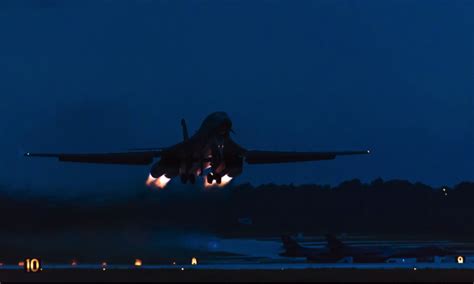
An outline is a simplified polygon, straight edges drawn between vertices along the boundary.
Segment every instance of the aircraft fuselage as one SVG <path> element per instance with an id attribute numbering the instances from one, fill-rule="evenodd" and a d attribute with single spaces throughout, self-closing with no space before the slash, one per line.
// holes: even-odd
<path id="1" fill-rule="evenodd" d="M 221 183 L 221 179 L 225 174 L 230 177 L 234 177 L 241 173 L 243 162 L 243 154 L 245 150 L 234 142 L 229 135 L 232 130 L 232 122 L 226 113 L 222 112 L 215 112 L 206 117 L 202 124 L 196 133 L 184 141 L 163 150 L 162 156 L 161 160 L 152 167 L 151 174 L 154 178 L 158 178 L 164 174 L 169 178 L 179 175 L 182 181 L 194 183 L 196 176 L 203 175 L 206 169 L 211 168 L 211 173 L 206 177 L 208 182 L 212 183 L 214 179 L 217 183 Z"/>

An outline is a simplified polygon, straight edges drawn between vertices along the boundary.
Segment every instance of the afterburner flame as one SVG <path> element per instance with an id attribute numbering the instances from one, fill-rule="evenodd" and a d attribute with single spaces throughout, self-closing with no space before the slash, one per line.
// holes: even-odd
<path id="1" fill-rule="evenodd" d="M 226 174 L 227 175 L 222 176 L 221 180 L 221 184 L 216 184 L 218 183 L 214 180 L 213 179 L 212 184 L 208 183 L 206 178 L 204 178 L 204 184 L 205 188 L 209 188 L 217 186 L 219 187 L 223 187 L 227 185 L 232 179 L 232 177 L 231 177 Z"/>
<path id="2" fill-rule="evenodd" d="M 146 182 L 146 185 L 152 187 L 163 189 L 171 179 L 165 176 L 165 174 L 164 174 L 158 178 L 154 178 L 150 173 Z"/>

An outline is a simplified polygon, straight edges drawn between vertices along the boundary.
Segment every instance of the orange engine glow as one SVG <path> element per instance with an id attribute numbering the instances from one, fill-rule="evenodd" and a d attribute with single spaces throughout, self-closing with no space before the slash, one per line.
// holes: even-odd
<path id="1" fill-rule="evenodd" d="M 154 178 L 150 173 L 146 182 L 146 185 L 152 187 L 163 189 L 171 179 L 165 176 L 164 174 L 158 178 Z"/>
<path id="2" fill-rule="evenodd" d="M 136 259 L 134 265 L 138 267 L 142 266 L 142 260 L 140 259 Z"/>
<path id="3" fill-rule="evenodd" d="M 212 184 L 208 183 L 206 178 L 204 178 L 204 184 L 205 188 L 209 188 L 217 186 L 219 187 L 223 187 L 227 185 L 232 179 L 232 177 L 231 177 L 226 174 L 227 175 L 222 176 L 221 180 L 221 184 L 217 184 L 215 180 L 212 181 Z"/>

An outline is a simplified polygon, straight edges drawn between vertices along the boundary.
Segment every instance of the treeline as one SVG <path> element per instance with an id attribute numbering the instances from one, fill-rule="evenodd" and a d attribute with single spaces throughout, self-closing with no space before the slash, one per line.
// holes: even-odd
<path id="1" fill-rule="evenodd" d="M 132 198 L 112 200 L 100 202 L 96 200 L 82 199 L 64 201 L 45 198 L 20 198 L 13 196 L 0 196 L 0 212 L 2 229 L 10 231 L 33 232 L 76 229 L 97 230 L 137 228 L 158 230 L 163 228 L 198 229 L 209 231 L 225 236 L 246 235 L 271 235 L 301 232 L 308 234 L 319 234 L 327 232 L 342 233 L 417 235 L 424 234 L 467 237 L 474 236 L 474 183 L 468 182 L 461 183 L 452 188 L 433 188 L 427 185 L 400 180 L 385 181 L 378 179 L 370 183 L 362 183 L 357 179 L 341 183 L 336 187 L 315 185 L 283 185 L 267 184 L 256 187 L 246 184 L 208 190 L 199 190 L 190 186 L 177 190 L 170 188 L 160 191 L 143 188 L 130 188 L 138 193 Z"/>

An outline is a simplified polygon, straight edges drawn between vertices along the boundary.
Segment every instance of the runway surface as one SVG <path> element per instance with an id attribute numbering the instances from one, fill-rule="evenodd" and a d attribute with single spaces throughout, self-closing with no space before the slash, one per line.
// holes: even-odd
<path id="1" fill-rule="evenodd" d="M 73 260 L 75 256 L 63 261 L 51 261 L 38 255 L 41 260 L 41 270 L 35 273 L 25 273 L 24 259 L 19 257 L 18 262 L 6 261 L 0 263 L 0 281 L 113 281 L 280 281 L 383 281 L 387 280 L 406 281 L 474 281 L 474 243 L 445 240 L 385 240 L 364 236 L 343 237 L 344 243 L 351 246 L 390 246 L 396 248 L 417 247 L 431 245 L 453 248 L 463 256 L 463 263 L 458 263 L 456 256 L 440 258 L 433 262 L 418 262 L 414 259 L 391 259 L 391 263 L 308 263 L 305 258 L 297 258 L 283 257 L 278 254 L 284 251 L 279 237 L 267 238 L 235 238 L 231 239 L 213 238 L 201 238 L 190 246 L 193 255 L 188 254 L 180 255 L 174 258 L 162 258 L 158 261 L 141 259 L 139 254 L 125 261 L 103 256 L 100 261 L 89 261 Z M 321 248 L 325 247 L 325 241 L 319 237 L 299 237 L 297 242 L 306 247 Z M 196 257 L 197 265 L 191 265 L 192 257 Z M 135 265 L 136 259 L 140 259 L 142 265 Z"/>
<path id="2" fill-rule="evenodd" d="M 42 271 L 49 270 L 129 270 L 157 270 L 161 269 L 174 270 L 282 270 L 289 269 L 293 270 L 298 269 L 300 270 L 305 269 L 467 269 L 474 270 L 474 263 L 465 263 L 461 264 L 455 263 L 445 263 L 414 262 L 410 263 L 249 263 L 217 264 L 180 265 L 145 265 L 138 267 L 128 264 L 112 264 L 105 266 L 98 264 L 82 264 L 74 266 L 70 264 L 48 264 L 42 265 Z M 24 270 L 23 266 L 15 265 L 3 265 L 0 270 Z"/>

